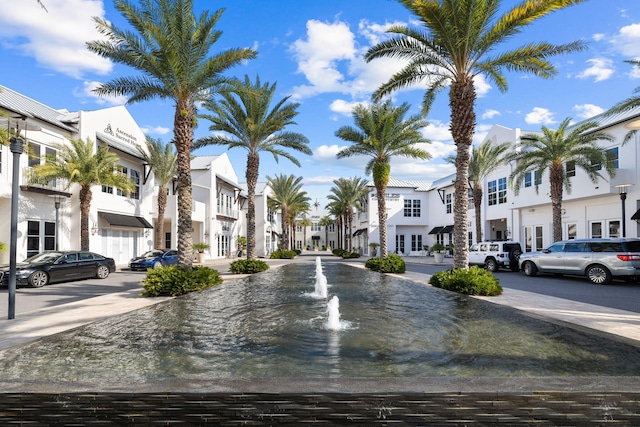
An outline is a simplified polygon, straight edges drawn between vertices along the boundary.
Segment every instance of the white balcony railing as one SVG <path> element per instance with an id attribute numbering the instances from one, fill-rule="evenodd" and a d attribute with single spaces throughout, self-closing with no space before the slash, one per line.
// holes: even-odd
<path id="1" fill-rule="evenodd" d="M 22 173 L 22 185 L 30 187 L 41 188 L 47 190 L 59 192 L 67 191 L 68 181 L 64 179 L 56 179 L 48 181 L 36 178 L 34 172 L 32 168 L 23 168 Z"/>
<path id="2" fill-rule="evenodd" d="M 238 214 L 238 210 L 233 209 L 219 206 L 217 208 L 217 215 L 224 216 L 229 218 L 238 219 L 239 215 Z"/>

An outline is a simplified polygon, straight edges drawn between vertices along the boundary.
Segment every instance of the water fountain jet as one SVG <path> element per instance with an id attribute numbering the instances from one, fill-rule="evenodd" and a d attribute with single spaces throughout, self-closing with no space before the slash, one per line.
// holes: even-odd
<path id="1" fill-rule="evenodd" d="M 339 306 L 339 298 L 334 295 L 327 305 L 328 320 L 327 321 L 327 329 L 332 330 L 340 330 L 341 328 Z"/>

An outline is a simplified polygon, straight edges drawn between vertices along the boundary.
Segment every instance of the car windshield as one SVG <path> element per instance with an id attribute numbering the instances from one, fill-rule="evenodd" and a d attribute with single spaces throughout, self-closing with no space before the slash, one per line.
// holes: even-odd
<path id="1" fill-rule="evenodd" d="M 141 255 L 141 257 L 146 258 L 151 258 L 155 257 L 162 256 L 163 252 L 161 251 L 156 250 L 152 250 L 152 251 L 145 252 L 145 253 Z"/>
<path id="2" fill-rule="evenodd" d="M 50 262 L 54 261 L 64 254 L 60 252 L 45 252 L 47 253 L 43 253 L 37 254 L 26 259 L 25 262 L 34 263 Z"/>

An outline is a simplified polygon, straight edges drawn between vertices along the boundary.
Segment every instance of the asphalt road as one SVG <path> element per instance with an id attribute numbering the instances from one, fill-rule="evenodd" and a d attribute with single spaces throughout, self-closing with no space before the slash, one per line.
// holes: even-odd
<path id="1" fill-rule="evenodd" d="M 52 284 L 41 288 L 19 287 L 16 292 L 15 315 L 25 313 L 52 306 L 64 304 L 111 293 L 123 292 L 133 289 L 142 289 L 141 281 L 145 276 L 147 272 L 133 272 L 126 270 L 119 270 L 102 280 L 97 278 Z M 8 288 L 0 285 L 0 317 L 8 316 Z"/>
<path id="2" fill-rule="evenodd" d="M 615 280 L 611 285 L 593 285 L 586 278 L 574 276 L 559 276 L 539 274 L 535 277 L 529 277 L 520 272 L 513 272 L 506 270 L 500 270 L 494 275 L 499 279 L 501 287 L 526 291 L 586 303 L 594 304 L 617 309 L 640 313 L 640 283 L 631 283 Z M 407 266 L 408 271 L 431 274 L 451 267 L 445 267 L 421 264 L 413 264 L 408 261 Z"/>

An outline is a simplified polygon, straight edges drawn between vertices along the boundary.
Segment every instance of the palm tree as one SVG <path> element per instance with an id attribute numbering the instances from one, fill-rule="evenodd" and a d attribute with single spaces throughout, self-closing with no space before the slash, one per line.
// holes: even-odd
<path id="1" fill-rule="evenodd" d="M 303 218 L 297 221 L 297 225 L 301 227 L 303 230 L 303 248 L 306 247 L 306 242 L 307 242 L 306 238 L 307 234 L 307 227 L 313 225 L 312 221 L 308 218 L 307 217 L 303 217 Z"/>
<path id="2" fill-rule="evenodd" d="M 352 251 L 352 226 L 354 214 L 354 209 L 362 209 L 362 201 L 366 199 L 368 192 L 367 181 L 358 177 L 351 178 L 340 178 L 333 181 L 334 185 L 330 190 L 332 194 L 327 197 L 330 201 L 335 202 L 337 206 L 341 209 L 341 213 L 344 219 L 344 224 L 348 230 L 348 239 L 345 239 L 346 250 Z"/>
<path id="3" fill-rule="evenodd" d="M 338 247 L 343 249 L 343 229 L 344 219 L 343 215 L 345 210 L 342 205 L 340 201 L 334 200 L 329 202 L 325 208 L 327 209 L 328 213 L 334 217 L 336 226 Z"/>
<path id="4" fill-rule="evenodd" d="M 405 116 L 409 109 L 409 105 L 405 103 L 398 107 L 394 107 L 389 101 L 368 106 L 359 105 L 353 109 L 353 117 L 357 127 L 345 126 L 341 127 L 335 134 L 340 138 L 353 144 L 337 153 L 337 158 L 350 157 L 356 155 L 362 155 L 371 157 L 364 168 L 367 175 L 372 173 L 376 192 L 378 207 L 378 218 L 380 238 L 380 258 L 387 258 L 387 228 L 386 191 L 390 176 L 390 160 L 395 156 L 401 156 L 418 159 L 431 159 L 430 154 L 414 145 L 421 143 L 430 143 L 430 141 L 422 136 L 419 130 L 428 124 L 418 116 L 412 116 L 405 120 Z"/>
<path id="5" fill-rule="evenodd" d="M 167 185 L 174 179 L 177 171 L 177 157 L 171 144 L 165 144 L 159 139 L 154 139 L 148 136 L 145 141 L 147 149 L 146 151 L 139 147 L 139 151 L 154 174 L 155 182 L 159 187 L 157 199 L 158 211 L 154 242 L 154 248 L 163 248 L 164 232 L 164 218 L 167 201 L 168 189 Z"/>
<path id="6" fill-rule="evenodd" d="M 507 159 L 504 155 L 511 146 L 511 144 L 507 142 L 494 145 L 489 141 L 486 142 L 477 147 L 473 146 L 469 164 L 469 185 L 472 190 L 473 201 L 475 210 L 476 242 L 482 241 L 482 222 L 481 209 L 483 194 L 483 183 L 486 178 L 504 164 Z M 446 161 L 455 164 L 455 157 L 448 157 Z"/>
<path id="7" fill-rule="evenodd" d="M 191 267 L 193 262 L 192 235 L 192 195 L 190 162 L 193 139 L 193 129 L 196 123 L 196 103 L 208 99 L 229 80 L 222 74 L 231 67 L 258 56 L 254 50 L 247 48 L 228 49 L 210 56 L 210 51 L 222 34 L 214 28 L 224 10 L 220 9 L 210 16 L 206 9 L 198 18 L 193 13 L 194 0 L 146 0 L 141 2 L 139 8 L 124 0 L 114 0 L 114 6 L 124 17 L 133 29 L 119 29 L 111 22 L 98 17 L 94 18 L 97 28 L 107 38 L 86 43 L 88 49 L 101 56 L 136 69 L 142 75 L 130 77 L 119 77 L 109 82 L 100 84 L 94 91 L 100 95 L 129 95 L 128 104 L 157 98 L 172 100 L 175 104 L 173 141 L 177 152 L 178 216 L 178 264 Z"/>
<path id="8" fill-rule="evenodd" d="M 292 175 L 285 176 L 283 173 L 272 178 L 267 176 L 268 183 L 272 190 L 272 195 L 269 201 L 270 207 L 274 210 L 281 210 L 282 222 L 282 249 L 289 249 L 290 237 L 289 238 L 290 229 L 290 225 L 295 219 L 295 213 L 309 210 L 309 203 L 310 199 L 305 191 L 302 191 L 302 177 L 296 177 Z"/>
<path id="9" fill-rule="evenodd" d="M 115 154 L 107 151 L 107 145 L 100 145 L 94 154 L 95 143 L 90 140 L 71 139 L 69 144 L 53 144 L 52 146 L 57 152 L 55 157 L 49 157 L 44 164 L 37 165 L 32 168 L 31 182 L 49 182 L 55 179 L 67 180 L 67 188 L 76 183 L 80 185 L 79 197 L 81 218 L 80 227 L 80 242 L 81 250 L 89 250 L 89 215 L 92 197 L 92 185 L 103 185 L 115 187 L 126 193 L 133 191 L 134 185 L 131 179 L 117 171 L 119 157 Z"/>
<path id="10" fill-rule="evenodd" d="M 503 71 L 531 73 L 547 79 L 557 73 L 550 57 L 586 49 L 586 45 L 579 41 L 561 45 L 555 45 L 545 42 L 531 43 L 501 52 L 497 51 L 499 44 L 508 42 L 536 20 L 551 13 L 585 0 L 527 0 L 515 6 L 502 16 L 497 16 L 502 8 L 501 0 L 449 0 L 429 1 L 399 0 L 419 19 L 425 30 L 399 26 L 392 27 L 387 31 L 395 35 L 371 48 L 365 56 L 367 62 L 384 56 L 408 61 L 406 65 L 374 93 L 374 99 L 379 99 L 400 89 L 426 83 L 427 89 L 423 99 L 423 114 L 428 112 L 437 94 L 449 87 L 449 103 L 451 111 L 450 131 L 457 148 L 454 205 L 454 268 L 468 268 L 468 203 L 467 184 L 470 148 L 475 130 L 476 117 L 475 112 L 476 91 L 473 82 L 479 75 L 496 84 L 503 93 L 508 87 Z"/>
<path id="11" fill-rule="evenodd" d="M 317 224 L 321 227 L 324 227 L 325 231 L 325 247 L 327 248 L 329 247 L 328 234 L 328 230 L 330 225 L 334 223 L 334 221 L 330 216 L 326 215 L 322 216 Z"/>
<path id="12" fill-rule="evenodd" d="M 563 193 L 564 188 L 569 194 L 571 190 L 571 180 L 567 179 L 565 166 L 569 163 L 586 172 L 590 180 L 594 183 L 602 176 L 594 165 L 602 165 L 610 177 L 614 177 L 616 173 L 614 166 L 608 159 L 606 149 L 598 145 L 598 141 L 602 140 L 612 142 L 616 140 L 613 136 L 603 131 L 592 131 L 598 127 L 597 122 L 587 121 L 569 129 L 570 118 L 566 118 L 557 130 L 551 130 L 543 126 L 541 135 L 537 134 L 528 134 L 521 137 L 521 152 L 513 156 L 517 162 L 516 166 L 510 175 L 509 182 L 517 196 L 526 174 L 537 172 L 540 177 L 545 171 L 549 170 L 550 196 L 552 207 L 553 241 L 562 240 L 562 226 L 561 217 Z M 536 180 L 535 187 L 538 192 L 538 181 Z"/>
<path id="13" fill-rule="evenodd" d="M 247 184 L 248 199 L 247 210 L 247 259 L 255 258 L 255 190 L 259 174 L 260 152 L 267 152 L 273 155 L 276 161 L 281 155 L 300 167 L 300 162 L 283 148 L 291 149 L 307 154 L 313 154 L 308 146 L 309 140 L 301 134 L 283 130 L 288 126 L 296 123 L 292 120 L 296 117 L 299 104 L 287 102 L 289 97 L 284 98 L 271 106 L 277 85 L 261 84 L 259 77 L 253 84 L 246 75 L 243 82 L 236 81 L 232 91 L 223 93 L 220 101 L 209 99 L 203 106 L 214 114 L 202 115 L 213 123 L 209 129 L 213 131 L 222 131 L 226 134 L 218 134 L 200 139 L 196 144 L 197 148 L 209 145 L 224 145 L 230 148 L 242 148 L 248 151 L 245 175 Z"/>

